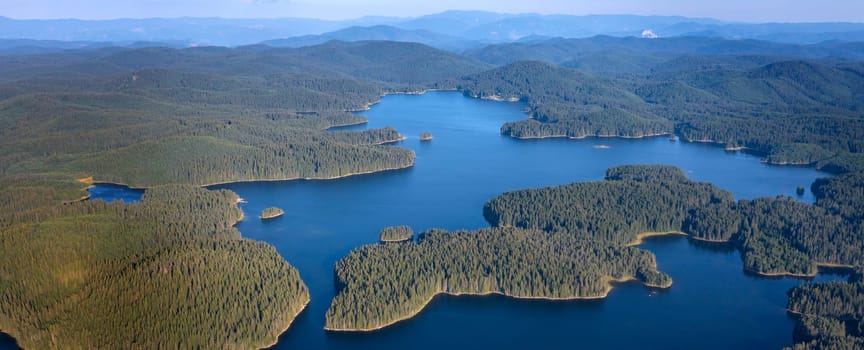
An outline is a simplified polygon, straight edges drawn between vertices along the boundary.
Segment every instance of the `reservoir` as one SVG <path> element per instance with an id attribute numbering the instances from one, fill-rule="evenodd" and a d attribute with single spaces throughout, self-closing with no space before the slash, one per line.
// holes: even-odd
<path id="1" fill-rule="evenodd" d="M 499 135 L 502 123 L 526 118 L 523 104 L 482 101 L 451 92 L 432 92 L 421 95 L 390 95 L 361 115 L 368 117 L 369 124 L 338 129 L 332 132 L 392 126 L 408 138 L 397 145 L 416 151 L 416 166 L 408 169 L 330 180 L 241 183 L 215 186 L 235 191 L 246 201 L 240 204 L 247 218 L 236 226 L 244 237 L 273 244 L 287 261 L 297 268 L 310 291 L 312 301 L 274 348 L 279 349 L 351 349 L 530 348 L 637 348 L 650 349 L 687 348 L 713 349 L 746 348 L 778 349 L 792 343 L 793 319 L 785 313 L 786 291 L 807 279 L 757 277 L 743 273 L 739 252 L 720 245 L 697 244 L 676 236 L 650 239 L 640 247 L 656 254 L 660 271 L 670 274 L 675 284 L 668 290 L 655 291 L 634 283 L 618 284 L 606 299 L 591 301 L 527 301 L 498 296 L 482 297 L 439 296 L 415 318 L 369 334 L 324 332 L 324 315 L 335 293 L 333 267 L 336 261 L 358 246 L 377 243 L 380 228 L 408 224 L 418 233 L 431 228 L 474 229 L 488 226 L 481 213 L 484 202 L 505 191 L 601 180 L 607 167 L 629 164 L 666 164 L 680 167 L 691 179 L 712 182 L 741 199 L 785 195 L 812 202 L 809 186 L 816 178 L 829 176 L 812 168 L 773 166 L 761 163 L 757 156 L 726 152 L 720 146 L 672 141 L 667 137 L 640 139 L 614 139 L 610 138 L 519 140 Z M 135 194 L 118 194 L 100 185 L 90 191 L 92 198 L 135 200 Z M 272 206 L 284 209 L 285 215 L 274 220 L 260 221 L 256 214 Z M 838 275 L 820 274 L 815 281 L 845 278 Z M 432 141 L 420 142 L 422 132 L 432 133 Z M 798 185 L 808 188 L 802 196 L 795 194 Z"/>

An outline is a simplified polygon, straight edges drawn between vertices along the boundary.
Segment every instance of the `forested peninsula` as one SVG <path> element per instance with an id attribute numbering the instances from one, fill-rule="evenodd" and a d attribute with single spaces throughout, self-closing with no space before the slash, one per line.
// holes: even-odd
<path id="1" fill-rule="evenodd" d="M 605 297 L 610 290 L 612 282 L 635 280 L 652 287 L 666 288 L 672 284 L 671 277 L 657 271 L 653 253 L 609 242 L 597 242 L 570 235 L 512 228 L 492 228 L 475 231 L 450 232 L 435 230 L 424 233 L 416 243 L 369 245 L 356 249 L 337 263 L 335 271 L 340 291 L 333 301 L 326 315 L 326 329 L 333 331 L 370 331 L 380 329 L 416 315 L 438 294 L 462 295 L 467 294 L 485 295 L 495 293 L 517 298 L 540 299 L 592 299 Z"/>
<path id="2" fill-rule="evenodd" d="M 812 187 L 818 202 L 814 205 L 799 202 L 787 197 L 764 198 L 734 202 L 731 194 L 709 184 L 690 180 L 677 168 L 665 166 L 624 166 L 608 169 L 605 181 L 574 184 L 556 187 L 509 192 L 490 201 L 484 206 L 484 215 L 493 226 L 516 227 L 566 233 L 588 239 L 626 244 L 635 241 L 642 232 L 685 232 L 695 239 L 718 242 L 729 242 L 741 249 L 745 270 L 764 275 L 814 276 L 819 265 L 844 266 L 864 266 L 864 238 L 860 214 L 864 208 L 864 198 L 861 194 L 864 183 L 860 174 L 850 174 L 817 181 Z"/>
<path id="3" fill-rule="evenodd" d="M 106 203 L 102 201 L 83 201 L 56 205 L 42 198 L 51 195 L 50 188 L 39 187 L 0 192 L 0 202 L 6 210 L 0 212 L 0 329 L 13 336 L 21 347 L 42 349 L 91 348 L 124 348 L 132 345 L 144 348 L 262 348 L 274 343 L 309 301 L 309 294 L 296 269 L 286 263 L 271 245 L 243 239 L 233 225 L 243 216 L 236 204 L 238 197 L 230 191 L 212 191 L 190 186 L 172 185 L 147 189 L 140 204 Z"/>

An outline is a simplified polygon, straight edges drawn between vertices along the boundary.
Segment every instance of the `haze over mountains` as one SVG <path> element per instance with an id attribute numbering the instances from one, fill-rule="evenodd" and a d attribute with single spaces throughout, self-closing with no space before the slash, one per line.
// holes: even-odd
<path id="1" fill-rule="evenodd" d="M 300 18 L 266 19 L 174 18 L 96 20 L 20 20 L 0 17 L 0 48 L 9 49 L 10 43 L 4 39 L 31 39 L 40 41 L 21 43 L 15 47 L 70 49 L 68 44 L 59 44 L 52 41 L 73 41 L 84 47 L 95 46 L 89 42 L 110 43 L 116 46 L 140 45 L 140 42 L 157 42 L 170 46 L 198 46 L 205 45 L 238 46 L 265 42 L 277 46 L 301 46 L 323 43 L 332 40 L 354 41 L 367 40 L 385 40 L 418 42 L 444 49 L 458 51 L 486 44 L 554 38 L 585 38 L 601 35 L 621 37 L 642 36 L 644 31 L 648 30 L 660 37 L 696 36 L 735 39 L 752 39 L 797 44 L 864 41 L 864 23 L 775 23 L 759 24 L 721 21 L 712 19 L 669 16 L 602 15 L 585 16 L 524 14 L 505 14 L 475 11 L 450 11 L 415 18 L 367 17 L 342 21 L 332 21 Z"/>

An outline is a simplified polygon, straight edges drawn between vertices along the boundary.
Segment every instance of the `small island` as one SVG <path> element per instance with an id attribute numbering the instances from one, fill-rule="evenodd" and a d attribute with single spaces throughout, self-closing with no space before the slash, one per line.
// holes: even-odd
<path id="1" fill-rule="evenodd" d="M 413 230 L 408 226 L 393 226 L 391 227 L 386 227 L 380 231 L 379 238 L 381 243 L 395 243 L 404 242 L 412 240 L 413 236 Z"/>
<path id="2" fill-rule="evenodd" d="M 433 137 L 431 133 L 428 132 L 424 132 L 420 134 L 420 140 L 423 141 L 431 141 Z"/>
<path id="3" fill-rule="evenodd" d="M 263 220 L 275 219 L 284 215 L 284 211 L 282 209 L 275 207 L 271 207 L 263 210 L 261 216 L 259 217 Z"/>

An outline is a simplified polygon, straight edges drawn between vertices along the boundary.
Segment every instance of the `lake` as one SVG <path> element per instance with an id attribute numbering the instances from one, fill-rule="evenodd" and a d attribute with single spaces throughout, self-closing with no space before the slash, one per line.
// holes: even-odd
<path id="1" fill-rule="evenodd" d="M 655 291 L 634 283 L 618 284 L 606 299 L 597 301 L 527 301 L 499 297 L 438 297 L 415 318 L 377 332 L 365 334 L 328 333 L 323 330 L 325 313 L 335 293 L 333 267 L 336 261 L 358 246 L 377 243 L 379 230 L 385 226 L 409 225 L 417 232 L 431 228 L 474 229 L 488 226 L 481 213 L 484 202 L 505 191 L 602 179 L 606 168 L 627 164 L 668 164 L 680 167 L 693 180 L 708 181 L 734 193 L 737 199 L 787 195 L 812 203 L 809 186 L 816 178 L 829 176 L 812 168 L 771 166 L 761 163 L 758 157 L 742 153 L 728 153 L 718 146 L 670 141 L 665 137 L 631 140 L 610 138 L 517 140 L 500 135 L 499 129 L 503 122 L 524 119 L 524 104 L 491 102 L 467 98 L 456 92 L 431 92 L 424 95 L 390 95 L 364 114 L 370 123 L 334 131 L 393 126 L 408 138 L 398 144 L 416 151 L 416 165 L 409 169 L 331 180 L 243 183 L 215 186 L 236 191 L 246 202 L 240 205 L 247 217 L 237 227 L 245 237 L 270 243 L 299 271 L 311 292 L 311 302 L 274 348 L 279 349 L 435 349 L 443 347 L 470 348 L 561 348 L 565 347 L 666 349 L 671 348 L 725 349 L 730 348 L 755 348 L 778 349 L 791 343 L 794 320 L 785 313 L 786 290 L 806 280 L 786 278 L 760 278 L 743 273 L 739 253 L 723 246 L 692 243 L 681 237 L 652 238 L 640 247 L 656 253 L 660 271 L 670 274 L 675 283 L 669 290 Z M 270 205 L 285 209 L 285 216 L 267 221 L 256 219 L 259 212 Z M 90 191 L 93 199 L 123 197 L 100 186 Z M 435 137 L 431 142 L 420 142 L 419 134 L 428 131 Z M 839 275 L 820 274 L 815 281 L 845 278 Z M 808 189 L 802 197 L 794 193 L 800 184 Z"/>

